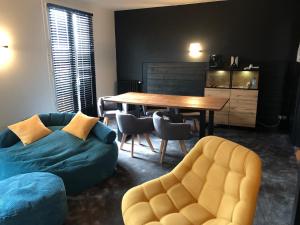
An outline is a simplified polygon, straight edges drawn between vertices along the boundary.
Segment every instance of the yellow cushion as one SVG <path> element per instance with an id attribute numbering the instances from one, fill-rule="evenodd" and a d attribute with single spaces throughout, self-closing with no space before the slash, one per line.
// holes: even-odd
<path id="1" fill-rule="evenodd" d="M 67 126 L 65 126 L 62 130 L 71 134 L 81 139 L 86 140 L 87 137 L 90 132 L 90 131 L 99 120 L 99 118 L 94 117 L 90 117 L 80 112 L 78 112 L 70 122 Z"/>
<path id="2" fill-rule="evenodd" d="M 161 177 L 145 183 L 129 190 L 124 196 L 122 202 L 122 212 L 125 225 L 252 225 L 255 212 L 257 195 L 259 190 L 261 175 L 261 162 L 258 156 L 253 152 L 242 146 L 219 137 L 209 136 L 200 140 L 178 166 L 171 172 Z"/>
<path id="3" fill-rule="evenodd" d="M 18 136 L 24 145 L 32 143 L 50 134 L 52 131 L 46 127 L 45 126 L 40 119 L 38 115 L 35 115 L 30 118 L 12 125 L 11 125 L 7 127 Z"/>

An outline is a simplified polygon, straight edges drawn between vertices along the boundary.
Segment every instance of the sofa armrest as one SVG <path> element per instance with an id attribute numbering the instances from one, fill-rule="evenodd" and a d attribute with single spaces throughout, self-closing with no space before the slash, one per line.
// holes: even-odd
<path id="1" fill-rule="evenodd" d="M 97 122 L 93 129 L 92 130 L 93 135 L 97 137 L 99 140 L 107 144 L 111 144 L 115 141 L 116 137 L 116 133 L 108 127 L 101 122 Z"/>
<path id="2" fill-rule="evenodd" d="M 15 144 L 21 140 L 12 132 L 12 131 L 7 128 L 1 132 L 0 133 L 0 148 L 6 148 L 11 146 Z"/>

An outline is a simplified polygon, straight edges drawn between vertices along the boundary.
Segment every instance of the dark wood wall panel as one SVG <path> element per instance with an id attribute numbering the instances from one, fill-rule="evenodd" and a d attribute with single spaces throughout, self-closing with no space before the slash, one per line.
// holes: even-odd
<path id="1" fill-rule="evenodd" d="M 177 95 L 200 96 L 204 96 L 205 79 L 208 68 L 208 63 L 145 63 L 143 66 L 143 90 L 149 93 L 172 94 Z"/>

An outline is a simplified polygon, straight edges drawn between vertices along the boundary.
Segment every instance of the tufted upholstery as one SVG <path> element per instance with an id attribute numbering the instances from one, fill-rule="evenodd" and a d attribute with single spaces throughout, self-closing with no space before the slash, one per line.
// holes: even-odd
<path id="1" fill-rule="evenodd" d="M 126 225 L 252 225 L 255 212 L 257 195 L 259 190 L 261 175 L 261 162 L 258 156 L 253 152 L 242 146 L 219 137 L 210 136 L 201 139 L 184 159 L 173 171 L 161 177 L 130 189 L 124 196 L 122 202 L 122 212 L 124 221 Z"/>

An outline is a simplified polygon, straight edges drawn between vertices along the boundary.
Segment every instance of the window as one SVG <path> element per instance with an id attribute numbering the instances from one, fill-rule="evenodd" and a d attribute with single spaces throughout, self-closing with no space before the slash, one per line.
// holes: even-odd
<path id="1" fill-rule="evenodd" d="M 94 55 L 93 28 L 92 14 L 59 6 L 52 4 L 48 4 L 49 25 L 52 54 L 52 64 L 55 86 L 57 110 L 60 112 L 75 112 L 80 111 L 86 114 L 93 116 L 97 115 L 96 100 L 95 70 Z"/>

